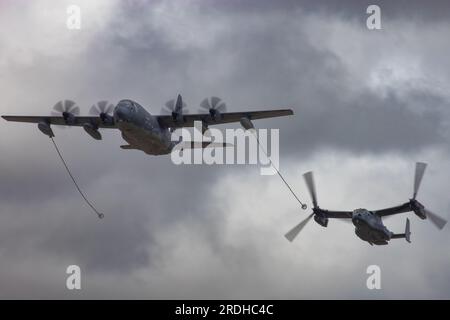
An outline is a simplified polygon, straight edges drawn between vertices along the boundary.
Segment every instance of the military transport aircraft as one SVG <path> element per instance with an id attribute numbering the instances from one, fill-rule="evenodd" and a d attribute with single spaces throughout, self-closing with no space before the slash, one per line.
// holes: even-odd
<path id="1" fill-rule="evenodd" d="M 313 213 L 288 232 L 285 236 L 289 241 L 293 241 L 298 234 L 313 216 L 316 222 L 323 227 L 327 227 L 329 217 L 330 218 L 347 219 L 351 219 L 355 227 L 355 233 L 361 239 L 373 245 L 386 245 L 391 239 L 404 238 L 410 243 L 410 226 L 409 219 L 406 220 L 406 226 L 405 233 L 399 234 L 395 234 L 387 229 L 382 222 L 382 217 L 413 211 L 421 219 L 429 219 L 437 228 L 442 229 L 445 225 L 447 221 L 441 217 L 427 210 L 416 198 L 419 187 L 426 168 L 426 164 L 418 162 L 416 166 L 413 197 L 407 202 L 399 206 L 378 210 L 357 209 L 352 211 L 334 211 L 322 209 L 318 206 L 314 181 L 312 172 L 308 172 L 304 174 L 305 181 L 312 199 L 313 207 Z"/>
<path id="2" fill-rule="evenodd" d="M 171 100 L 166 103 L 165 115 L 152 115 L 136 102 L 131 100 L 122 100 L 115 106 L 103 100 L 91 107 L 91 116 L 78 116 L 79 108 L 73 101 L 67 100 L 58 102 L 54 107 L 53 116 L 2 116 L 5 120 L 10 121 L 36 123 L 40 131 L 50 137 L 55 137 L 51 125 L 83 127 L 86 132 L 94 139 L 101 141 L 102 137 L 98 129 L 109 128 L 120 129 L 123 139 L 129 144 L 120 146 L 123 149 L 135 149 L 143 151 L 150 155 L 158 155 L 169 154 L 177 143 L 184 143 L 186 148 L 194 148 L 196 143 L 183 141 L 171 141 L 171 133 L 174 129 L 184 127 L 192 127 L 195 121 L 201 121 L 204 131 L 211 125 L 238 122 L 246 129 L 254 128 L 252 120 L 292 115 L 293 111 L 288 109 L 240 112 L 226 112 L 226 105 L 220 98 L 214 97 L 204 99 L 199 106 L 206 112 L 195 114 L 188 114 L 180 94 L 176 100 Z M 227 146 L 225 143 L 217 143 L 203 142 L 202 148 L 209 147 Z"/>

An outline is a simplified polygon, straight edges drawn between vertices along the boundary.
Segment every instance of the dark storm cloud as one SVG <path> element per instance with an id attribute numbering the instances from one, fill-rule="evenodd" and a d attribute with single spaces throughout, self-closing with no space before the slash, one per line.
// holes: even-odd
<path id="1" fill-rule="evenodd" d="M 385 0 L 379 0 L 375 1 L 367 0 L 321 0 L 317 1 L 299 0 L 283 0 L 279 1 L 263 0 L 233 0 L 229 1 L 212 1 L 218 8 L 226 10 L 230 12 L 242 11 L 259 13 L 264 12 L 272 12 L 277 11 L 286 12 L 300 8 L 308 13 L 329 14 L 336 15 L 346 19 L 351 18 L 358 20 L 362 23 L 365 23 L 366 16 L 362 15 L 370 5 L 377 5 L 381 8 L 383 16 L 389 19 L 404 19 L 420 21 L 445 21 L 448 19 L 450 6 L 449 2 L 444 0 L 436 0 L 431 4 L 425 1 L 419 0 L 399 0 L 395 1 Z"/>
<path id="2" fill-rule="evenodd" d="M 354 84 L 340 58 L 330 51 L 316 49 L 306 33 L 296 29 L 295 19 L 267 19 L 247 20 L 244 14 L 230 6 L 227 19 L 234 24 L 206 47 L 175 48 L 165 34 L 139 24 L 131 40 L 113 32 L 104 36 L 102 44 L 107 52 L 111 52 L 116 48 L 121 54 L 121 79 L 125 82 L 137 81 L 137 86 L 143 89 L 157 87 L 156 83 L 148 83 L 149 74 L 158 74 L 157 79 L 170 87 L 171 79 L 175 89 L 178 83 L 188 83 L 187 88 L 200 100 L 196 87 L 205 83 L 204 74 L 196 71 L 204 68 L 211 69 L 211 78 L 207 81 L 225 94 L 225 100 L 232 99 L 230 108 L 238 109 L 277 106 L 292 106 L 297 116 L 295 121 L 284 119 L 261 122 L 265 125 L 282 128 L 282 136 L 292 152 L 297 153 L 296 149 L 309 150 L 323 146 L 344 148 L 358 152 L 373 152 L 397 150 L 411 152 L 421 147 L 445 142 L 443 115 L 448 100 L 424 89 L 412 90 L 407 100 L 400 98 L 394 87 L 385 98 L 365 87 L 358 94 L 348 97 L 348 92 Z M 117 22 L 149 20 L 145 5 L 137 5 L 123 4 L 120 12 L 122 17 L 113 23 L 112 30 L 119 30 Z M 222 17 L 222 13 L 214 8 L 202 7 L 202 13 L 210 18 L 204 24 L 205 29 Z M 429 106 L 424 115 L 416 112 L 408 107 L 412 103 Z M 301 16 L 301 10 L 285 17 Z M 344 7 L 351 10 L 357 2 Z M 230 58 L 229 62 L 223 62 L 223 57 Z M 176 12 L 168 18 L 176 19 Z M 148 95 L 152 95 L 151 88 Z"/>
<path id="3" fill-rule="evenodd" d="M 100 211 L 105 212 L 106 218 L 100 222 L 83 202 L 58 161 L 52 161 L 47 165 L 39 159 L 33 162 L 42 169 L 37 174 L 30 171 L 13 170 L 2 182 L 3 221 L 19 220 L 29 220 L 25 225 L 4 229 L 2 233 L 2 244 L 6 247 L 5 255 L 30 245 L 28 238 L 40 239 L 31 245 L 37 250 L 62 257 L 68 256 L 93 271 L 127 270 L 152 263 L 148 250 L 152 248 L 151 228 L 162 228 L 171 222 L 186 218 L 191 214 L 199 219 L 210 220 L 201 217 L 208 214 L 208 188 L 220 174 L 221 168 L 179 167 L 171 164 L 169 156 L 155 161 L 140 161 L 146 159 L 140 152 L 134 155 L 128 154 L 125 161 L 117 163 L 101 157 L 108 165 L 108 169 L 99 169 L 106 163 L 98 163 L 98 158 L 92 153 L 88 160 L 78 159 L 86 167 L 86 171 L 101 171 L 89 178 L 81 167 L 74 170 L 81 186 Z M 91 160 L 95 162 L 94 169 L 89 169 L 88 164 Z M 108 157 L 117 157 L 121 155 L 110 152 Z M 49 150 L 48 157 L 53 158 L 53 150 Z M 25 162 L 17 168 L 27 167 Z M 75 146 L 83 148 L 82 143 Z M 147 230 L 147 223 L 152 227 Z M 54 227 L 48 229 L 49 223 Z M 27 229 L 32 225 L 33 231 Z M 124 152 L 117 149 L 118 154 Z"/>
<path id="4" fill-rule="evenodd" d="M 8 105 L 19 106 L 13 112 L 39 114 L 50 110 L 52 104 L 63 97 L 74 97 L 85 113 L 93 102 L 104 98 L 115 102 L 122 98 L 133 98 L 157 114 L 164 102 L 181 92 L 193 112 L 205 96 L 218 95 L 227 101 L 230 111 L 276 107 L 293 106 L 295 117 L 258 122 L 257 126 L 281 128 L 283 161 L 303 160 L 317 150 L 342 150 L 358 156 L 367 153 L 413 153 L 422 148 L 439 147 L 449 140 L 443 134 L 448 126 L 447 98 L 427 88 L 410 88 L 405 99 L 394 87 L 384 96 L 359 83 L 339 54 L 327 47 L 322 48 L 301 22 L 313 16 L 325 25 L 331 17 L 340 21 L 350 17 L 359 20 L 365 29 L 365 2 L 351 1 L 234 1 L 202 3 L 128 1 L 119 3 L 102 28 L 90 30 L 92 36 L 87 40 L 81 36 L 68 44 L 70 54 L 55 54 L 52 49 L 35 54 L 31 65 L 14 62 L 3 66 L 11 91 L 4 97 Z M 123 143 L 118 133 L 105 131 L 102 144 L 92 141 L 80 128 L 58 132 L 57 140 L 72 168 L 89 197 L 107 216 L 100 223 L 83 203 L 65 174 L 48 140 L 36 130 L 4 122 L 0 131 L 3 138 L 0 146 L 9 153 L 2 160 L 0 200 L 4 206 L 0 220 L 0 237 L 2 260 L 13 266 L 35 261 L 55 260 L 79 264 L 97 275 L 128 276 L 141 269 L 159 272 L 166 256 L 165 238 L 159 239 L 156 234 L 178 239 L 178 245 L 198 236 L 197 244 L 215 252 L 206 258 L 215 258 L 236 273 L 230 273 L 243 281 L 253 272 L 252 266 L 261 266 L 253 279 L 256 283 L 264 272 L 265 257 L 256 243 L 239 246 L 226 244 L 224 227 L 230 210 L 227 195 L 218 198 L 213 189 L 220 187 L 225 176 L 236 178 L 237 197 L 250 191 L 239 189 L 247 178 L 258 184 L 263 182 L 256 167 L 200 166 L 174 166 L 168 157 L 149 157 L 140 152 L 120 150 L 119 145 Z M 381 2 L 383 18 L 407 20 L 415 15 L 423 26 L 445 19 L 444 1 L 431 5 L 397 2 Z M 210 289 L 212 296 L 230 297 L 234 292 L 226 272 L 215 290 Z M 196 262 L 199 248 L 192 246 L 184 264 Z M 55 285 L 30 296 L 55 296 Z M 160 289 L 172 295 L 179 283 L 174 280 Z M 206 291 L 187 289 L 188 294 L 204 298 Z M 194 266 L 185 277 L 194 279 L 201 272 Z M 188 233 L 176 234 L 178 225 L 193 227 Z M 29 287 L 25 284 L 15 295 L 29 294 Z M 430 106 L 423 113 L 414 109 L 415 104 Z M 247 294 L 254 292 L 250 279 L 246 284 Z M 2 285 L 2 296 L 8 297 L 8 285 Z M 43 267 L 37 269 L 38 275 L 46 275 Z M 99 289 L 98 297 L 111 294 Z M 295 292 L 283 293 L 285 297 L 296 296 Z M 163 6 L 159 13 L 154 13 L 154 7 Z M 254 177 L 241 174 L 252 170 Z M 250 199 L 260 204 L 261 198 L 255 197 Z M 320 288 L 320 280 L 310 280 Z M 179 266 L 179 273 L 183 275 L 184 265 Z M 7 284 L 7 274 L 0 278 Z M 439 54 L 437 62 L 446 60 Z M 383 38 L 376 45 L 383 46 Z"/>
<path id="5" fill-rule="evenodd" d="M 445 125 L 440 113 L 433 110 L 427 111 L 421 114 L 412 111 L 408 108 L 407 102 L 400 100 L 393 91 L 385 98 L 381 98 L 377 95 L 369 93 L 356 97 L 354 102 L 350 105 L 338 100 L 333 101 L 329 100 L 330 107 L 325 109 L 320 108 L 299 110 L 298 115 L 297 128 L 290 128 L 284 132 L 285 144 L 291 146 L 293 152 L 302 153 L 325 147 L 338 148 L 352 150 L 357 153 L 375 153 L 392 151 L 402 153 L 415 153 L 421 148 L 436 145 L 447 145 L 448 137 L 444 136 L 444 129 Z M 416 97 L 417 101 L 428 101 L 428 95 L 419 93 Z M 438 105 L 443 105 L 447 101 L 438 101 Z M 441 97 L 433 97 L 439 100 Z"/>

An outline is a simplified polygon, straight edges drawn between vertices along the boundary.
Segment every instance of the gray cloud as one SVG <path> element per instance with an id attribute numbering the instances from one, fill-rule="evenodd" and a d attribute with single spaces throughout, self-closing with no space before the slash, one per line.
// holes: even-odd
<path id="1" fill-rule="evenodd" d="M 444 1 L 426 5 L 421 2 L 381 2 L 386 30 L 374 34 L 365 29 L 365 6 L 360 2 L 234 1 L 207 3 L 177 1 L 80 3 L 83 9 L 83 29 L 78 32 L 64 29 L 65 5 L 46 1 L 36 4 L 6 4 L 0 15 L 0 21 L 17 31 L 12 35 L 1 32 L 0 81 L 4 93 L 1 114 L 47 114 L 55 102 L 65 97 L 75 99 L 85 113 L 94 101 L 133 98 L 157 114 L 162 104 L 180 92 L 193 111 L 204 96 L 221 95 L 232 110 L 293 106 L 295 117 L 258 122 L 257 126 L 281 128 L 282 169 L 304 199 L 307 195 L 299 173 L 312 169 L 321 175 L 320 196 L 324 205 L 344 208 L 362 206 L 375 207 L 394 204 L 410 196 L 410 167 L 416 159 L 431 162 L 423 197 L 435 209 L 447 213 L 450 205 L 445 197 L 448 153 L 448 66 L 447 19 Z M 295 245 L 288 244 L 281 235 L 303 216 L 292 214 L 299 211 L 277 177 L 261 177 L 256 166 L 174 166 L 168 157 L 150 157 L 138 152 L 120 150 L 121 138 L 118 132 L 104 131 L 104 142 L 95 142 L 80 129 L 57 130 L 57 141 L 90 199 L 107 215 L 100 223 L 84 205 L 65 174 L 49 142 L 33 126 L 5 123 L 0 126 L 2 157 L 0 175 L 1 214 L 0 219 L 0 297 L 128 298 L 139 297 L 162 298 L 359 298 L 448 298 L 449 256 L 441 249 L 449 243 L 448 233 L 436 233 L 427 225 L 414 220 L 414 243 L 408 247 L 399 241 L 386 248 L 369 248 L 355 237 L 351 227 L 335 223 L 326 231 L 312 224 Z M 64 289 L 66 266 L 76 262 L 85 273 L 84 288 L 78 297 Z M 372 263 L 380 264 L 386 275 L 384 290 L 378 294 L 365 290 L 365 268 Z M 403 228 L 403 218 L 391 223 L 394 230 Z M 38 7 L 51 8 L 46 17 Z"/>

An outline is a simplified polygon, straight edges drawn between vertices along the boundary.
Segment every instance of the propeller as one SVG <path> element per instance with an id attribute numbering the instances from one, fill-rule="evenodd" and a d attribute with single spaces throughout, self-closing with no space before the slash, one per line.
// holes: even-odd
<path id="1" fill-rule="evenodd" d="M 80 109 L 73 100 L 61 100 L 54 105 L 52 113 L 53 116 L 58 116 L 62 115 L 67 125 L 68 124 L 73 124 L 75 119 L 75 115 L 79 115 L 80 111 Z"/>
<path id="2" fill-rule="evenodd" d="M 206 98 L 200 103 L 200 108 L 201 106 L 200 112 L 208 111 L 211 117 L 214 121 L 221 119 L 222 115 L 222 113 L 226 112 L 227 108 L 226 104 L 220 98 L 213 96 L 214 97 Z"/>
<path id="3" fill-rule="evenodd" d="M 179 94 L 176 100 L 172 99 L 166 102 L 164 107 L 160 110 L 162 114 L 167 114 L 172 115 L 173 120 L 176 122 L 181 122 L 183 119 L 183 114 L 188 114 L 189 112 L 187 109 L 186 105 L 183 101 L 181 95 Z"/>
<path id="4" fill-rule="evenodd" d="M 316 212 L 315 210 L 319 208 L 317 202 L 317 197 L 315 185 L 314 180 L 313 174 L 311 171 L 306 173 L 303 175 L 309 192 L 313 203 L 313 212 L 307 217 L 297 225 L 285 234 L 286 239 L 290 241 L 291 242 L 295 239 L 302 230 L 308 223 L 315 214 Z"/>
<path id="5" fill-rule="evenodd" d="M 424 175 L 427 165 L 426 163 L 418 162 L 416 164 L 414 182 L 413 197 L 411 200 L 413 208 L 416 209 L 413 211 L 423 219 L 428 218 L 431 223 L 436 226 L 439 230 L 443 229 L 447 222 L 445 219 L 427 209 L 421 204 L 416 200 L 416 197 L 421 184 L 422 179 Z"/>
<path id="6" fill-rule="evenodd" d="M 112 113 L 114 109 L 114 105 L 105 100 L 102 100 L 91 106 L 90 113 L 89 111 L 90 114 L 95 116 L 99 116 L 103 124 L 112 124 L 113 122 L 113 118 Z"/>

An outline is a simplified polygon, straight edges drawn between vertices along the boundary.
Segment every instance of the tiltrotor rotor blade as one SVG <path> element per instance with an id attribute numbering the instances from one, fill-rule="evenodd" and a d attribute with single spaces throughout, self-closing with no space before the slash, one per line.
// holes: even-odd
<path id="1" fill-rule="evenodd" d="M 290 241 L 291 242 L 297 237 L 300 232 L 306 225 L 314 215 L 314 213 L 311 214 L 297 225 L 288 232 L 285 235 L 286 239 Z"/>
<path id="2" fill-rule="evenodd" d="M 314 208 L 317 207 L 317 198 L 315 186 L 314 181 L 313 173 L 311 171 L 309 172 L 308 172 L 303 175 L 308 189 L 313 203 Z"/>
<path id="3" fill-rule="evenodd" d="M 429 218 L 430 222 L 431 222 L 440 230 L 442 230 L 446 224 L 447 222 L 445 219 L 434 213 L 426 209 L 425 210 L 427 218 Z"/>
<path id="4" fill-rule="evenodd" d="M 417 195 L 423 176 L 427 165 L 426 163 L 418 162 L 417 161 L 416 165 L 414 183 L 414 188 L 413 199 L 415 199 Z"/>

